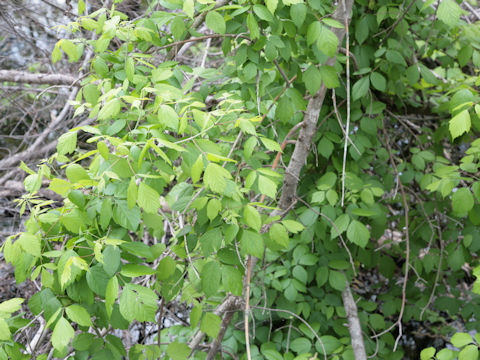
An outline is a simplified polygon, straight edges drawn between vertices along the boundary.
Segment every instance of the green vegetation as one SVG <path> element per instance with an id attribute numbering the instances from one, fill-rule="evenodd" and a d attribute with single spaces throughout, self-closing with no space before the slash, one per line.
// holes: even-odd
<path id="1" fill-rule="evenodd" d="M 479 329 L 480 287 L 471 277 L 476 276 L 480 246 L 479 113 L 480 26 L 454 1 L 340 1 L 337 8 L 329 2 L 313 0 L 161 1 L 164 11 L 148 9 L 142 18 L 130 20 L 114 6 L 87 14 L 85 1 L 79 0 L 77 21 L 68 26 L 74 38 L 59 40 L 52 54 L 53 63 L 65 56 L 74 63 L 90 55 L 89 70 L 73 103 L 77 115 L 87 113 L 94 123 L 68 131 L 58 139 L 57 153 L 33 170 L 22 164 L 28 194 L 17 200 L 22 212 L 30 214 L 23 233 L 10 237 L 2 246 L 4 259 L 14 266 L 17 283 L 35 279 L 42 288 L 28 300 L 28 312 L 16 315 L 24 299 L 14 299 L 0 303 L 0 359 L 47 359 L 47 354 L 14 341 L 15 335 L 31 325 L 32 315 L 44 318 L 54 357 L 80 359 L 159 359 L 281 359 L 355 359 L 344 305 L 351 288 L 355 298 L 367 355 L 377 359 L 419 358 L 409 350 L 409 340 L 424 348 L 420 359 L 478 359 L 479 335 L 469 331 Z M 151 329 L 151 337 L 126 348 L 119 334 L 140 321 Z M 169 303 L 184 303 L 190 318 L 164 327 L 162 316 Z M 198 56 L 198 67 L 184 65 L 175 56 L 187 42 Z M 50 189 L 63 198 L 63 204 L 35 196 L 46 179 Z M 245 318 L 248 322 L 249 341 L 244 338 Z M 199 33 L 202 22 L 209 31 Z"/>

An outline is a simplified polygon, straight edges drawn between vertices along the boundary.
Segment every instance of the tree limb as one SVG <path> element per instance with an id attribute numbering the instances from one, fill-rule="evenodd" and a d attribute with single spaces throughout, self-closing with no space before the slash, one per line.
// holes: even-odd
<path id="1" fill-rule="evenodd" d="M 64 85 L 79 87 L 81 86 L 79 82 L 80 78 L 71 75 L 57 74 L 31 73 L 25 71 L 7 70 L 0 70 L 0 82 L 6 81 L 11 82 L 34 84 L 62 85 Z"/>
<path id="2" fill-rule="evenodd" d="M 358 317 L 358 313 L 356 304 L 351 292 L 350 286 L 347 282 L 345 289 L 342 293 L 342 297 L 347 319 L 348 319 L 348 326 L 351 337 L 351 341 L 355 358 L 355 360 L 366 360 L 367 358 L 365 349 L 360 321 Z"/>

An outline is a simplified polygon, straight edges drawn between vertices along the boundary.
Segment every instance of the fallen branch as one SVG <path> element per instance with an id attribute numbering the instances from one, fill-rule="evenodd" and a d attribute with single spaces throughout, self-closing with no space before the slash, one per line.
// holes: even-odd
<path id="1" fill-rule="evenodd" d="M 32 84 L 55 85 L 64 85 L 71 86 L 80 87 L 80 78 L 71 75 L 57 74 L 31 73 L 25 71 L 7 70 L 0 70 L 0 82 L 8 82 L 25 83 Z"/>

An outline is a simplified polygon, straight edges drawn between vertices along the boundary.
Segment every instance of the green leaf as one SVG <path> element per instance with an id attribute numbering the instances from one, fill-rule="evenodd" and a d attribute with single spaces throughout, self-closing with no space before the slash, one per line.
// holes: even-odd
<path id="1" fill-rule="evenodd" d="M 87 310 L 81 306 L 76 304 L 74 304 L 69 306 L 65 309 L 68 316 L 71 320 L 82 326 L 92 326 L 93 324 L 91 320 L 91 317 Z"/>
<path id="2" fill-rule="evenodd" d="M 202 155 L 199 155 L 199 156 L 191 168 L 191 174 L 192 180 L 194 184 L 198 182 L 199 181 L 204 168 L 203 159 Z"/>
<path id="3" fill-rule="evenodd" d="M 224 193 L 226 186 L 226 179 L 231 179 L 231 174 L 227 170 L 220 166 L 214 163 L 209 163 L 205 170 L 204 177 L 204 181 L 207 186 L 213 191 L 222 194 Z"/>
<path id="4" fill-rule="evenodd" d="M 146 265 L 134 264 L 123 264 L 120 273 L 121 275 L 127 277 L 137 277 L 147 275 L 152 275 L 156 272 L 155 271 L 152 267 Z"/>
<path id="5" fill-rule="evenodd" d="M 208 231 L 204 234 L 201 236 L 199 240 L 204 254 L 206 256 L 210 255 L 212 252 L 217 251 L 220 247 L 222 243 L 222 234 L 220 229 L 219 228 L 215 228 L 213 229 Z"/>
<path id="6" fill-rule="evenodd" d="M 105 299 L 105 305 L 108 316 L 111 317 L 113 309 L 113 305 L 117 299 L 118 297 L 119 287 L 118 280 L 116 276 L 114 276 L 108 281 L 107 285 Z"/>
<path id="7" fill-rule="evenodd" d="M 477 345 L 468 345 L 463 349 L 462 349 L 458 355 L 458 360 L 477 360 L 479 356 L 479 351 Z"/>
<path id="8" fill-rule="evenodd" d="M 127 321 L 132 322 L 134 319 L 141 322 L 146 321 L 155 322 L 155 314 L 157 310 L 157 295 L 151 289 L 135 284 L 127 283 L 123 289 L 120 298 L 120 304 L 119 308 L 122 315 Z"/>
<path id="9" fill-rule="evenodd" d="M 104 105 L 99 112 L 97 117 L 99 121 L 111 119 L 117 116 L 119 113 L 123 104 L 121 100 L 117 98 L 107 101 Z"/>
<path id="10" fill-rule="evenodd" d="M 370 76 L 370 79 L 373 86 L 376 89 L 383 92 L 386 90 L 386 82 L 385 78 L 381 74 L 377 72 L 373 72 Z"/>
<path id="11" fill-rule="evenodd" d="M 5 341 L 9 341 L 11 336 L 11 334 L 8 323 L 2 318 L 0 318 L 0 340 Z M 6 357 L 5 359 L 7 359 Z"/>
<path id="12" fill-rule="evenodd" d="M 60 317 L 60 318 L 57 322 L 53 331 L 51 339 L 53 347 L 59 351 L 65 351 L 70 341 L 74 336 L 74 330 L 68 321 L 64 317 Z"/>
<path id="13" fill-rule="evenodd" d="M 264 251 L 264 243 L 262 237 L 258 233 L 247 230 L 244 230 L 240 242 L 242 251 L 248 255 L 252 255 L 258 258 L 262 258 Z"/>
<path id="14" fill-rule="evenodd" d="M 104 271 L 110 276 L 116 275 L 115 274 L 118 269 L 120 265 L 121 257 L 120 249 L 116 246 L 108 245 L 103 252 L 103 261 L 104 259 L 103 267 Z"/>
<path id="15" fill-rule="evenodd" d="M 129 185 L 127 191 L 127 202 L 129 209 L 133 208 L 136 204 L 138 197 L 138 189 L 136 183 L 135 177 L 132 177 L 129 183 Z"/>
<path id="16" fill-rule="evenodd" d="M 41 240 L 39 235 L 35 235 L 28 233 L 22 233 L 18 239 L 17 241 L 24 251 L 36 257 L 40 257 L 41 255 Z"/>
<path id="17" fill-rule="evenodd" d="M 179 117 L 175 110 L 170 106 L 162 104 L 159 109 L 158 112 L 158 119 L 161 124 L 166 127 L 174 131 L 178 131 L 179 119 Z"/>
<path id="18" fill-rule="evenodd" d="M 320 346 L 319 342 L 316 342 L 316 350 L 321 354 L 323 354 L 323 348 L 325 348 L 326 355 L 327 354 L 331 354 L 340 347 L 342 343 L 336 338 L 330 335 L 325 335 L 320 337 L 324 346 Z"/>
<path id="19" fill-rule="evenodd" d="M 249 13 L 247 16 L 247 26 L 249 30 L 251 39 L 254 40 L 260 37 L 260 30 L 257 22 L 255 18 L 252 13 Z"/>
<path id="20" fill-rule="evenodd" d="M 21 305 L 24 301 L 24 299 L 20 298 L 13 298 L 0 303 L 0 318 L 3 318 L 6 314 L 6 317 L 8 317 L 13 313 L 21 309 Z"/>
<path id="21" fill-rule="evenodd" d="M 217 294 L 217 292 L 220 286 L 221 276 L 221 270 L 219 264 L 215 261 L 208 261 L 204 266 L 201 272 L 201 277 L 202 289 L 207 297 L 209 297 Z"/>
<path id="22" fill-rule="evenodd" d="M 206 333 L 209 337 L 216 338 L 220 330 L 221 320 L 221 318 L 217 315 L 211 312 L 207 312 L 204 316 L 201 323 L 200 328 L 201 331 Z"/>
<path id="23" fill-rule="evenodd" d="M 280 224 L 276 223 L 272 225 L 272 226 L 269 230 L 269 235 L 271 240 L 282 249 L 284 249 L 288 248 L 289 242 L 289 237 L 287 232 L 284 226 Z"/>
<path id="24" fill-rule="evenodd" d="M 76 149 L 77 141 L 77 133 L 78 132 L 74 131 L 73 132 L 69 132 L 62 135 L 58 138 L 57 149 L 57 151 L 59 155 L 63 155 L 71 153 Z"/>
<path id="25" fill-rule="evenodd" d="M 265 137 L 260 137 L 260 139 L 263 144 L 268 150 L 273 151 L 280 152 L 281 150 L 281 146 L 275 141 Z"/>
<path id="26" fill-rule="evenodd" d="M 232 266 L 227 266 L 225 264 L 222 268 L 222 283 L 226 291 L 238 296 L 242 296 L 243 284 L 243 274 L 237 269 Z"/>
<path id="27" fill-rule="evenodd" d="M 304 73 L 302 77 L 304 82 L 307 89 L 310 93 L 311 95 L 315 95 L 319 88 L 320 88 L 322 81 L 322 77 L 320 72 L 316 67 L 315 65 L 311 65 Z"/>
<path id="28" fill-rule="evenodd" d="M 343 214 L 336 218 L 334 222 L 335 226 L 332 226 L 331 229 L 332 239 L 338 236 L 347 230 L 348 226 L 350 222 L 350 218 L 347 214 Z M 337 231 L 337 229 L 340 233 L 339 235 Z"/>
<path id="29" fill-rule="evenodd" d="M 179 16 L 177 16 L 171 21 L 170 26 L 173 37 L 177 40 L 180 40 L 185 32 L 186 30 L 185 25 L 183 19 L 183 17 Z"/>
<path id="30" fill-rule="evenodd" d="M 473 207 L 474 203 L 474 199 L 472 194 L 469 188 L 459 188 L 452 196 L 452 207 L 455 213 L 461 216 L 465 216 Z"/>
<path id="31" fill-rule="evenodd" d="M 326 65 L 320 67 L 320 71 L 321 79 L 327 88 L 335 88 L 340 86 L 340 82 L 339 81 L 338 76 L 334 67 Z"/>
<path id="32" fill-rule="evenodd" d="M 474 343 L 471 335 L 467 333 L 459 332 L 457 333 L 456 333 L 452 336 L 451 341 L 452 345 L 458 348 L 462 348 L 468 344 Z"/>
<path id="33" fill-rule="evenodd" d="M 208 202 L 207 209 L 207 215 L 211 222 L 217 216 L 222 207 L 222 204 L 220 200 L 218 199 L 212 199 Z"/>
<path id="34" fill-rule="evenodd" d="M 365 76 L 364 76 L 353 85 L 352 90 L 352 100 L 354 101 L 359 99 L 362 98 L 367 95 L 369 89 L 370 83 L 369 77 Z"/>
<path id="35" fill-rule="evenodd" d="M 110 198 L 105 198 L 107 199 L 104 199 L 101 206 L 99 222 L 101 227 L 104 229 L 107 228 L 108 224 L 109 224 L 112 217 L 113 212 L 112 209 L 112 204 Z"/>
<path id="36" fill-rule="evenodd" d="M 340 272 L 332 270 L 330 270 L 329 273 L 329 278 L 328 278 L 330 286 L 339 291 L 343 291 L 345 289 L 346 283 L 346 279 L 344 274 Z"/>
<path id="37" fill-rule="evenodd" d="M 361 20 L 357 22 L 355 29 L 355 37 L 360 46 L 368 37 L 369 29 L 369 27 L 368 20 L 366 16 L 364 16 Z"/>
<path id="38" fill-rule="evenodd" d="M 454 139 L 460 136 L 464 133 L 466 133 L 470 131 L 471 123 L 470 115 L 468 109 L 464 110 L 452 118 L 449 123 L 449 130 L 452 137 L 452 139 Z"/>
<path id="39" fill-rule="evenodd" d="M 170 343 L 167 348 L 166 352 L 169 357 L 173 360 L 183 360 L 188 358 L 190 354 L 191 350 L 189 346 L 185 343 L 181 343 L 176 340 L 175 341 Z"/>
<path id="40" fill-rule="evenodd" d="M 147 185 L 143 182 L 140 182 L 138 190 L 138 203 L 140 207 L 142 207 L 145 212 L 155 214 L 160 207 L 160 196 L 156 190 Z"/>
<path id="41" fill-rule="evenodd" d="M 83 180 L 90 180 L 90 178 L 87 172 L 81 165 L 77 164 L 72 164 L 68 165 L 65 172 L 68 179 L 73 183 L 78 183 Z"/>
<path id="42" fill-rule="evenodd" d="M 71 62 L 73 62 L 78 61 L 79 57 L 79 48 L 71 41 L 67 39 L 63 39 L 60 41 L 60 45 L 63 51 L 68 55 L 70 63 Z"/>
<path id="43" fill-rule="evenodd" d="M 370 237 L 370 233 L 366 226 L 360 222 L 356 220 L 353 220 L 348 227 L 347 232 L 347 238 L 354 243 L 359 246 L 363 248 L 367 245 Z"/>
<path id="44" fill-rule="evenodd" d="M 186 15 L 191 18 L 193 18 L 194 12 L 194 0 L 185 0 L 183 3 L 183 10 Z"/>
<path id="45" fill-rule="evenodd" d="M 273 17 L 270 11 L 263 5 L 262 5 L 257 4 L 253 6 L 253 10 L 256 15 L 261 19 L 267 21 L 273 21 L 274 18 Z"/>
<path id="46" fill-rule="evenodd" d="M 316 42 L 318 49 L 326 55 L 330 57 L 335 57 L 339 43 L 337 36 L 327 27 L 322 25 L 320 27 L 320 32 Z"/>
<path id="47" fill-rule="evenodd" d="M 52 52 L 51 59 L 52 59 L 52 63 L 54 64 L 60 60 L 61 60 L 62 56 L 62 54 L 60 48 L 59 43 L 57 43 L 54 48 Z"/>
<path id="48" fill-rule="evenodd" d="M 450 27 L 455 26 L 459 22 L 461 14 L 462 14 L 462 10 L 458 4 L 453 0 L 442 0 L 438 7 L 437 14 L 438 19 L 442 21 Z"/>
<path id="49" fill-rule="evenodd" d="M 308 274 L 304 267 L 297 265 L 293 268 L 292 274 L 294 278 L 298 280 L 302 283 L 305 284 L 307 283 L 308 275 Z"/>
<path id="50" fill-rule="evenodd" d="M 169 256 L 165 256 L 159 263 L 156 270 L 156 274 L 158 279 L 160 280 L 164 280 L 168 279 L 171 275 L 173 275 L 175 271 L 176 265 L 175 261 Z"/>
<path id="51" fill-rule="evenodd" d="M 266 5 L 269 11 L 270 11 L 273 15 L 278 5 L 278 0 L 265 0 Z"/>
<path id="52" fill-rule="evenodd" d="M 247 205 L 244 207 L 243 216 L 246 224 L 253 229 L 259 232 L 261 228 L 262 224 L 261 217 L 259 213 L 253 206 Z"/>
<path id="53" fill-rule="evenodd" d="M 315 21 L 309 24 L 307 31 L 307 45 L 311 45 L 311 44 L 315 43 L 320 36 L 322 30 L 322 26 L 320 22 L 319 21 Z"/>
<path id="54" fill-rule="evenodd" d="M 291 349 L 298 354 L 300 354 L 309 353 L 312 347 L 312 344 L 310 340 L 304 337 L 300 337 L 293 340 L 290 345 Z"/>
<path id="55" fill-rule="evenodd" d="M 300 223 L 296 221 L 292 220 L 283 220 L 282 223 L 289 232 L 293 233 L 297 233 L 303 230 L 304 230 L 305 227 Z"/>
<path id="56" fill-rule="evenodd" d="M 264 176 L 260 175 L 259 174 L 258 180 L 258 184 L 260 192 L 261 193 L 273 199 L 276 197 L 277 185 L 275 182 Z"/>
<path id="57" fill-rule="evenodd" d="M 301 3 L 302 4 L 296 4 L 291 6 L 290 11 L 290 17 L 298 28 L 300 28 L 303 24 L 305 20 L 307 12 L 307 7 L 305 4 Z"/>
<path id="58" fill-rule="evenodd" d="M 132 57 L 128 57 L 126 61 L 125 67 L 125 71 L 127 78 L 129 81 L 133 81 L 133 79 L 135 72 L 135 67 L 134 60 Z"/>
<path id="59" fill-rule="evenodd" d="M 206 24 L 209 29 L 216 33 L 223 34 L 225 34 L 226 28 L 224 17 L 216 11 L 211 11 L 207 13 L 206 18 Z"/>

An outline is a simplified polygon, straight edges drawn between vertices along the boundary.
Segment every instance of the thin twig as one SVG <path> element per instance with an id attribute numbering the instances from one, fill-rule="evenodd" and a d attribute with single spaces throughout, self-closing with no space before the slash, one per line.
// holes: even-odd
<path id="1" fill-rule="evenodd" d="M 261 120 L 260 123 L 263 122 L 273 106 L 279 99 L 283 94 L 297 78 L 297 75 L 294 75 L 291 79 L 287 81 L 287 83 L 280 93 L 275 97 L 272 103 L 267 110 L 264 115 L 263 115 Z"/>
<path id="2" fill-rule="evenodd" d="M 438 283 L 440 275 L 442 268 L 442 262 L 444 249 L 444 245 L 441 228 L 438 225 L 437 230 L 440 246 L 440 257 L 438 265 L 438 267 L 435 279 L 433 288 L 428 301 L 426 305 L 422 308 L 422 310 L 420 314 L 420 321 L 423 317 L 423 315 L 433 300 Z M 437 220 L 439 220 L 439 217 L 437 213 Z"/>
<path id="3" fill-rule="evenodd" d="M 349 36 L 348 15 L 345 11 L 344 18 L 345 31 L 346 45 L 346 79 L 347 113 L 347 119 L 345 133 L 345 140 L 343 157 L 342 176 L 342 189 L 341 206 L 344 207 L 345 187 L 346 160 L 349 135 L 350 119 L 350 70 L 349 65 L 350 67 L 349 58 L 350 60 L 349 45 Z M 343 0 L 344 9 L 346 9 L 345 4 L 345 0 Z"/>
<path id="4" fill-rule="evenodd" d="M 406 289 L 408 281 L 408 274 L 410 266 L 410 249 L 409 226 L 409 209 L 405 191 L 403 185 L 399 179 L 399 187 L 402 197 L 404 210 L 405 224 L 405 237 L 406 245 L 405 268 L 405 272 L 402 289 L 402 300 L 400 312 L 397 321 L 393 324 L 389 328 L 374 336 L 376 338 L 377 338 L 387 333 L 397 325 L 399 329 L 399 333 L 396 339 L 394 346 L 393 351 L 397 351 L 396 350 L 398 343 L 401 338 L 403 333 L 402 324 L 402 319 L 404 312 L 406 304 Z M 399 177 L 399 174 L 394 158 L 388 139 L 388 135 L 386 129 L 384 121 L 382 119 L 383 130 L 385 143 L 389 156 L 392 167 L 397 177 Z"/>
<path id="5" fill-rule="evenodd" d="M 325 360 L 327 359 L 327 355 L 326 350 L 324 344 L 322 340 L 308 322 L 303 319 L 303 318 L 291 311 L 283 309 L 277 309 L 259 306 L 252 306 L 252 308 L 256 309 L 265 310 L 273 312 L 281 312 L 286 313 L 294 317 L 302 322 L 309 329 L 320 344 L 322 348 L 324 357 Z"/>
<path id="6" fill-rule="evenodd" d="M 247 360 L 251 360 L 250 344 L 249 339 L 249 314 L 250 310 L 249 306 L 250 288 L 251 273 L 252 265 L 252 260 L 251 255 L 248 256 L 247 267 L 247 272 L 245 296 L 245 301 L 244 324 L 245 338 L 246 344 Z"/>
<path id="7" fill-rule="evenodd" d="M 347 134 L 344 128 L 343 127 L 343 123 L 340 114 L 339 114 L 336 102 L 336 94 L 334 88 L 332 91 L 332 99 L 334 108 L 334 112 L 335 114 L 340 127 L 344 135 L 345 139 L 348 139 L 348 142 L 352 145 L 359 155 L 361 155 L 361 153 L 357 146 L 355 145 L 349 136 L 347 136 Z"/>
<path id="8" fill-rule="evenodd" d="M 285 137 L 285 138 L 281 145 L 281 150 L 277 152 L 277 154 L 272 165 L 272 170 L 275 170 L 277 166 L 283 152 L 288 142 L 288 138 L 303 126 L 303 121 L 299 123 L 298 123 L 292 127 Z M 260 201 L 262 204 L 265 198 L 265 194 L 262 194 Z"/>
<path id="9" fill-rule="evenodd" d="M 157 340 L 157 344 L 160 348 L 161 342 L 161 332 L 162 328 L 163 314 L 165 302 L 165 298 L 162 296 L 161 302 L 160 305 L 158 321 L 158 327 Z"/>
<path id="10" fill-rule="evenodd" d="M 199 37 L 191 38 L 174 42 L 159 47 L 155 47 L 154 50 L 156 51 L 169 48 L 176 46 L 181 45 L 192 42 L 196 42 L 214 38 L 223 38 L 227 37 L 230 38 L 234 38 L 238 37 L 244 39 L 250 40 L 250 38 L 244 35 L 238 36 L 238 34 L 211 34 L 202 36 Z"/>
<path id="11" fill-rule="evenodd" d="M 312 211 L 319 216 L 323 218 L 328 221 L 337 233 L 349 257 L 350 264 L 351 264 L 354 276 L 357 276 L 353 259 L 352 255 L 344 240 L 343 236 L 342 236 L 340 231 L 332 219 L 324 214 L 316 210 L 309 204 L 304 200 L 301 198 L 297 196 L 297 200 L 298 200 L 304 204 Z"/>

